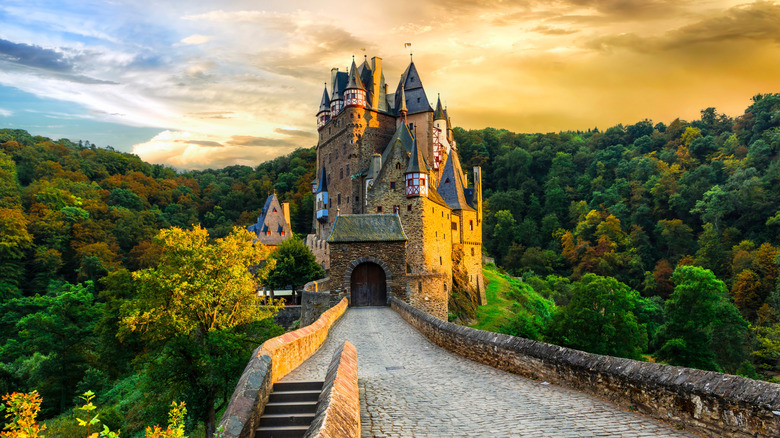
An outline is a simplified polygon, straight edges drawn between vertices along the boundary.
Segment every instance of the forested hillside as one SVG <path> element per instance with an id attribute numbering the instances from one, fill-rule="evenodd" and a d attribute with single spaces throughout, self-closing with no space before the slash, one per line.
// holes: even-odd
<path id="1" fill-rule="evenodd" d="M 164 424 L 172 397 L 188 399 L 190 415 L 201 415 L 205 408 L 191 403 L 201 397 L 192 391 L 159 384 L 170 381 L 170 368 L 152 346 L 133 333 L 118 339 L 120 310 L 137 297 L 137 287 L 129 273 L 157 265 L 161 249 L 152 242 L 159 229 L 175 226 L 189 229 L 194 224 L 203 224 L 212 239 L 226 236 L 234 225 L 243 227 L 255 221 L 268 195 L 275 191 L 282 201 L 290 202 L 294 232 L 308 233 L 312 214 L 311 181 L 314 177 L 315 151 L 304 148 L 256 167 L 234 166 L 223 169 L 179 173 L 167 167 L 145 163 L 136 156 L 90 145 L 32 136 L 25 131 L 0 129 L 0 394 L 37 389 L 43 397 L 42 419 L 69 411 L 78 400 L 76 396 L 90 389 L 97 393 L 103 421 L 114 429 L 123 429 L 127 437 L 153 423 Z M 224 370 L 237 370 L 234 375 L 218 385 L 223 397 L 228 397 L 253 345 L 242 345 L 236 357 L 219 365 Z M 278 332 L 279 328 L 268 325 L 253 329 L 257 334 Z M 48 436 L 68 436 L 51 428 Z M 166 364 L 154 369 L 149 363 Z"/>
<path id="2" fill-rule="evenodd" d="M 780 291 L 777 284 L 780 232 L 780 94 L 756 96 L 743 115 L 733 119 L 708 108 L 693 122 L 674 120 L 668 125 L 647 120 L 602 131 L 520 134 L 490 128 L 469 131 L 454 129 L 463 167 L 483 166 L 485 205 L 484 247 L 499 267 L 524 281 L 504 277 L 489 291 L 507 306 L 482 309 L 493 329 L 600 353 L 652 360 L 774 379 L 780 372 Z M 32 136 L 23 130 L 0 130 L 0 393 L 37 389 L 43 397 L 43 419 L 66 413 L 78 402 L 77 395 L 92 389 L 104 423 L 130 437 L 152 423 L 163 424 L 173 396 L 188 400 L 188 431 L 197 426 L 199 415 L 225 402 L 246 360 L 242 353 L 204 355 L 223 374 L 211 389 L 220 397 L 209 407 L 195 402 L 204 398 L 197 387 L 160 384 L 179 380 L 187 364 L 169 361 L 175 354 L 190 354 L 182 345 L 156 349 L 136 333 L 120 333 L 120 316 L 142 293 L 130 273 L 158 266 L 162 249 L 153 241 L 160 229 L 202 224 L 212 239 L 228 236 L 232 227 L 253 223 L 267 196 L 275 190 L 282 202 L 290 202 L 294 232 L 305 235 L 310 231 L 313 201 L 310 188 L 315 172 L 315 150 L 304 148 L 256 167 L 234 166 L 218 170 L 179 172 L 108 148 Z M 279 330 L 267 323 L 252 329 L 261 338 Z M 233 351 L 250 351 L 254 345 L 234 345 L 214 339 Z M 501 275 L 490 267 L 491 279 Z"/>
<path id="3" fill-rule="evenodd" d="M 599 289 L 624 291 L 619 294 L 633 303 L 624 309 L 640 322 L 624 334 L 636 337 L 636 350 L 622 355 L 635 356 L 640 352 L 658 352 L 660 357 L 680 364 L 735 372 L 741 364 L 750 375 L 751 362 L 770 375 L 780 371 L 780 327 L 777 323 L 780 306 L 780 292 L 777 285 L 780 236 L 780 94 L 756 95 L 744 114 L 733 119 L 710 108 L 703 110 L 699 121 L 674 120 L 668 125 L 645 120 L 629 126 L 618 125 L 602 131 L 520 134 L 490 128 L 468 131 L 454 130 L 464 166 L 482 165 L 486 199 L 485 248 L 501 267 L 524 279 L 559 305 L 559 318 L 564 318 L 570 300 L 588 289 L 593 300 Z M 589 345 L 590 340 L 577 340 L 577 332 L 552 322 L 545 339 L 581 348 L 616 354 L 608 348 Z M 689 306 L 676 307 L 685 288 L 695 283 L 714 293 L 688 297 L 697 302 L 713 301 L 699 314 Z M 687 320 L 688 331 L 700 330 L 698 342 L 680 335 Z M 675 321 L 671 311 L 686 312 L 685 321 Z M 710 357 L 699 362 L 687 357 L 704 352 Z M 588 316 L 579 313 L 569 315 L 569 323 Z M 694 266 L 685 272 L 673 275 L 677 266 Z M 608 279 L 615 279 L 626 286 L 625 290 Z M 729 303 L 735 303 L 740 312 L 732 312 Z M 692 351 L 706 343 L 703 351 Z M 731 338 L 719 340 L 718 333 Z M 673 296 L 676 284 L 681 292 Z"/>

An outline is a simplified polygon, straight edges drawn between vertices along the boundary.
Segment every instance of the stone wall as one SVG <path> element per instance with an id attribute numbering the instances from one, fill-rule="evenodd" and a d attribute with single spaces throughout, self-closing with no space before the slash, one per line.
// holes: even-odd
<path id="1" fill-rule="evenodd" d="M 358 374 L 357 353 L 355 348 L 349 341 L 345 341 L 342 345 L 334 354 L 328 369 L 319 401 L 316 414 L 309 429 L 306 434 L 305 438 L 355 438 L 360 437 L 361 426 L 360 415 L 360 405 L 358 383 Z"/>
<path id="2" fill-rule="evenodd" d="M 291 327 L 295 321 L 300 319 L 301 313 L 301 305 L 286 305 L 281 309 L 274 315 L 274 319 L 275 323 L 287 329 Z"/>
<path id="3" fill-rule="evenodd" d="M 342 300 L 339 304 L 329 309 L 313 324 L 268 340 L 255 350 L 238 383 L 219 425 L 223 430 L 222 438 L 253 438 L 260 416 L 268 400 L 272 385 L 294 369 L 313 354 L 327 337 L 331 327 L 346 311 L 348 301 Z"/>
<path id="4" fill-rule="evenodd" d="M 322 292 L 306 291 L 302 291 L 302 298 L 300 322 L 300 326 L 304 326 L 309 325 L 316 321 L 324 312 L 334 306 L 340 301 L 346 297 L 345 294 L 332 294 L 327 290 Z"/>
<path id="5" fill-rule="evenodd" d="M 324 270 L 329 270 L 330 266 L 329 248 L 328 244 L 325 240 L 321 239 L 315 234 L 309 234 L 306 238 L 306 245 L 314 255 L 317 263 L 321 265 Z"/>
<path id="6" fill-rule="evenodd" d="M 350 286 L 352 270 L 359 264 L 363 262 L 372 262 L 381 266 L 385 271 L 388 297 L 393 296 L 402 297 L 405 292 L 405 260 L 406 242 L 364 242 L 342 243 L 330 243 L 331 256 L 330 283 L 331 294 L 339 295 L 344 294 L 350 299 Z"/>
<path id="7" fill-rule="evenodd" d="M 592 354 L 531 340 L 458 326 L 435 318 L 398 300 L 391 300 L 391 305 L 403 318 L 436 344 L 466 358 L 514 373 L 568 387 L 608 400 L 618 405 L 709 437 L 780 437 L 780 385 L 712 372 Z"/>

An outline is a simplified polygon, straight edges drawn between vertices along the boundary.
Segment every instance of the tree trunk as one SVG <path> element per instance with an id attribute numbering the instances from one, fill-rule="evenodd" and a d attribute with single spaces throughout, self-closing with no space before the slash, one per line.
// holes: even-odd
<path id="1" fill-rule="evenodd" d="M 214 394 L 212 391 L 207 397 L 206 403 L 207 409 L 207 417 L 205 421 L 205 438 L 214 438 L 216 427 L 216 412 L 214 406 Z"/>
<path id="2" fill-rule="evenodd" d="M 272 303 L 274 300 L 274 289 L 272 288 L 268 289 L 270 290 L 270 297 Z"/>

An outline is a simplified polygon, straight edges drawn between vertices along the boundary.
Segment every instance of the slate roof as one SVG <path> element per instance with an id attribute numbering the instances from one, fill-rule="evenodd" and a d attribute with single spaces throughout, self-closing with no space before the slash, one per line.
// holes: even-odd
<path id="1" fill-rule="evenodd" d="M 465 194 L 465 182 L 463 179 L 463 175 L 457 152 L 453 150 L 447 159 L 437 191 L 453 210 L 462 210 L 473 211 L 474 209 L 470 206 L 467 198 Z"/>
<path id="2" fill-rule="evenodd" d="M 406 169 L 404 173 L 429 173 L 430 169 L 425 160 L 422 149 L 418 147 L 417 141 L 416 137 L 415 137 L 411 153 L 410 160 Z"/>
<path id="3" fill-rule="evenodd" d="M 324 111 L 330 111 L 330 99 L 327 91 L 327 87 L 326 85 L 323 91 L 323 94 L 320 107 L 319 108 L 318 114 L 323 112 Z"/>
<path id="4" fill-rule="evenodd" d="M 347 72 L 336 72 L 335 76 L 333 79 L 332 89 L 331 96 L 331 100 L 343 100 L 343 92 L 346 87 L 348 82 L 349 76 Z"/>
<path id="5" fill-rule="evenodd" d="M 316 194 L 317 193 L 324 192 L 327 192 L 327 181 L 325 168 L 323 165 L 322 171 L 321 171 L 318 185 Z"/>
<path id="6" fill-rule="evenodd" d="M 402 97 L 401 90 L 404 89 L 405 101 L 409 115 L 424 112 L 433 111 L 429 103 L 423 87 L 422 83 L 413 61 L 409 65 L 401 77 L 395 95 L 395 103 L 394 108 L 400 113 L 401 103 Z"/>
<path id="7" fill-rule="evenodd" d="M 414 141 L 411 133 L 409 130 L 407 125 L 403 124 L 399 124 L 392 138 L 383 152 L 382 157 L 382 164 L 383 166 L 388 162 L 390 154 L 395 144 L 399 141 L 407 153 L 411 153 L 414 145 Z"/>
<path id="8" fill-rule="evenodd" d="M 434 120 L 446 120 L 446 116 L 445 112 L 442 107 L 440 96 L 437 99 L 437 104 L 436 109 L 434 113 Z"/>
<path id="9" fill-rule="evenodd" d="M 328 243 L 373 242 L 389 242 L 404 241 L 408 240 L 404 232 L 399 216 L 394 214 L 364 214 L 348 215 L 337 215 L 330 235 L 327 240 Z"/>
<path id="10" fill-rule="evenodd" d="M 284 240 L 292 236 L 292 232 L 290 224 L 286 222 L 283 209 L 276 195 L 272 194 L 267 198 L 256 223 L 247 227 L 248 231 L 255 233 L 256 237 L 255 240 L 264 245 L 270 245 L 274 246 L 278 245 Z M 265 234 L 270 230 L 271 234 Z"/>
<path id="11" fill-rule="evenodd" d="M 352 65 L 350 69 L 349 75 L 349 79 L 347 85 L 344 89 L 355 89 L 366 90 L 358 72 L 357 66 L 356 65 L 354 59 L 353 60 Z"/>

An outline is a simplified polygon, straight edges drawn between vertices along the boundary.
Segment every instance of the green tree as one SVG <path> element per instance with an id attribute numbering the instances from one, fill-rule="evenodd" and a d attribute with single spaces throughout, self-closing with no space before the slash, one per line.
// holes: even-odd
<path id="1" fill-rule="evenodd" d="M 302 240 L 293 237 L 283 241 L 269 256 L 269 260 L 273 260 L 272 266 L 263 276 L 264 285 L 274 289 L 279 289 L 289 285 L 293 290 L 293 296 L 299 287 L 310 281 L 324 277 L 325 273 L 321 266 L 317 263 L 315 257 Z"/>
<path id="2" fill-rule="evenodd" d="M 748 324 L 740 315 L 736 307 L 728 298 L 726 286 L 709 270 L 693 266 L 678 266 L 671 278 L 676 286 L 670 298 L 665 305 L 665 323 L 659 328 L 656 339 L 660 347 L 657 354 L 658 358 L 677 365 L 712 370 L 723 370 L 733 373 L 746 356 L 746 348 Z"/>
<path id="3" fill-rule="evenodd" d="M 204 423 L 207 437 L 213 437 L 216 423 L 216 412 L 224 406 L 252 347 L 263 340 L 251 338 L 258 333 L 257 323 L 272 316 L 276 308 L 260 306 L 255 280 L 248 269 L 267 255 L 267 247 L 252 244 L 252 234 L 237 227 L 226 237 L 209 242 L 208 231 L 196 225 L 191 231 L 175 227 L 160 231 L 154 241 L 163 248 L 158 266 L 133 273 L 138 289 L 136 297 L 123 308 L 122 326 L 125 331 L 138 332 L 155 353 L 148 364 L 147 372 L 169 400 L 184 396 L 195 417 Z"/>
<path id="4" fill-rule="evenodd" d="M 634 312 L 640 300 L 639 293 L 622 283 L 611 277 L 604 277 L 593 274 L 587 274 L 573 285 L 573 295 L 568 305 L 556 312 L 549 327 L 548 338 L 554 343 L 594 353 L 638 359 L 641 353 L 647 346 L 647 337 L 646 328 L 639 323 Z"/>

